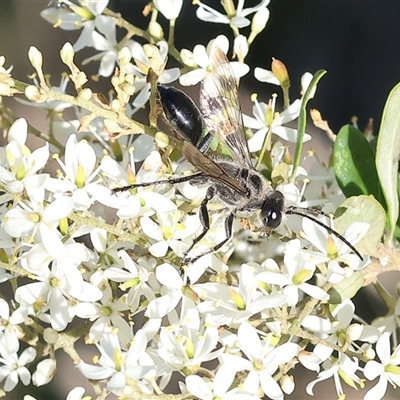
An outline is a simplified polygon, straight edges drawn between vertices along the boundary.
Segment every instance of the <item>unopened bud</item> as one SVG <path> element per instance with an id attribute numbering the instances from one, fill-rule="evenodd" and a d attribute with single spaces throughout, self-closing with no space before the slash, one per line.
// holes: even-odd
<path id="1" fill-rule="evenodd" d="M 249 49 L 246 37 L 242 35 L 240 35 L 235 38 L 234 43 L 234 54 L 238 57 L 239 61 L 243 61 L 247 55 Z"/>
<path id="2" fill-rule="evenodd" d="M 104 125 L 107 132 L 112 133 L 118 133 L 122 131 L 122 128 L 115 122 L 111 120 L 107 119 L 104 120 Z"/>
<path id="3" fill-rule="evenodd" d="M 295 388 L 295 384 L 293 376 L 285 375 L 283 375 L 280 380 L 281 387 L 284 393 L 288 394 L 289 395 L 293 392 Z"/>
<path id="4" fill-rule="evenodd" d="M 154 21 L 151 21 L 149 24 L 149 33 L 158 41 L 163 39 L 164 38 L 164 34 L 163 30 L 161 26 L 158 22 Z"/>
<path id="5" fill-rule="evenodd" d="M 121 65 L 125 65 L 129 63 L 132 57 L 132 55 L 131 51 L 128 47 L 124 47 L 119 51 L 118 56 L 118 58 Z"/>
<path id="6" fill-rule="evenodd" d="M 52 379 L 56 371 L 56 361 L 53 359 L 49 358 L 39 362 L 37 366 L 36 367 L 36 371 L 33 373 L 32 377 L 32 381 L 34 385 L 38 387 L 46 384 L 50 382 Z"/>
<path id="7" fill-rule="evenodd" d="M 73 63 L 74 55 L 74 51 L 72 46 L 71 43 L 67 42 L 66 42 L 60 51 L 60 56 L 62 61 L 67 65 Z"/>
<path id="8" fill-rule="evenodd" d="M 35 69 L 36 70 L 41 70 L 43 62 L 43 58 L 42 54 L 36 47 L 32 46 L 31 45 L 28 51 L 28 57 L 32 65 Z"/>
<path id="9" fill-rule="evenodd" d="M 258 34 L 264 30 L 267 23 L 269 19 L 270 11 L 266 8 L 260 8 L 255 14 L 252 20 L 251 29 L 252 33 L 257 34 Z"/>
<path id="10" fill-rule="evenodd" d="M 272 69 L 272 71 L 279 81 L 281 86 L 286 88 L 290 87 L 290 81 L 289 77 L 288 72 L 285 65 L 279 60 L 274 58 L 272 58 L 271 71 Z"/>
<path id="11" fill-rule="evenodd" d="M 228 17 L 228 18 L 232 18 L 236 16 L 236 11 L 235 6 L 232 0 L 222 0 L 222 4 Z"/>
<path id="12" fill-rule="evenodd" d="M 375 358 L 376 354 L 376 353 L 372 347 L 370 347 L 364 351 L 363 354 L 368 360 L 373 360 Z"/>
<path id="13" fill-rule="evenodd" d="M 30 85 L 25 88 L 25 96 L 30 100 L 39 103 L 46 101 L 49 97 L 44 93 L 37 87 L 33 85 Z"/>
<path id="14" fill-rule="evenodd" d="M 192 51 L 186 49 L 182 49 L 180 52 L 180 54 L 182 61 L 186 66 L 193 67 L 197 67 L 197 64 L 194 59 L 193 52 L 190 52 Z"/>
<path id="15" fill-rule="evenodd" d="M 81 90 L 78 95 L 78 99 L 82 101 L 87 101 L 91 99 L 92 97 L 92 93 L 91 89 L 87 88 L 86 88 L 82 90 Z"/>
<path id="16" fill-rule="evenodd" d="M 47 344 L 55 344 L 57 341 L 59 336 L 58 332 L 51 328 L 45 328 L 44 332 L 43 333 L 43 338 Z"/>
<path id="17" fill-rule="evenodd" d="M 110 106 L 111 110 L 116 112 L 120 112 L 123 109 L 119 100 L 117 99 L 115 99 L 111 101 Z"/>
<path id="18" fill-rule="evenodd" d="M 355 323 L 353 324 L 352 324 L 347 328 L 346 333 L 348 337 L 351 341 L 354 341 L 359 340 L 364 330 L 364 325 Z"/>

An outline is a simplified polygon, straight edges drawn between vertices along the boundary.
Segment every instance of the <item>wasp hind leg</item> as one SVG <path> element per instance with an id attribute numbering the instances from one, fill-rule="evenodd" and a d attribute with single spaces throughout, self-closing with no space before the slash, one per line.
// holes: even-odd
<path id="1" fill-rule="evenodd" d="M 204 256 L 215 252 L 227 243 L 230 239 L 232 235 L 233 229 L 233 222 L 235 214 L 232 212 L 226 217 L 225 222 L 225 226 L 226 238 L 221 242 L 216 245 L 205 252 L 195 257 L 191 258 L 187 258 L 187 255 L 200 240 L 205 236 L 209 229 L 209 214 L 206 205 L 210 198 L 206 202 L 207 196 L 202 203 L 200 210 L 200 219 L 204 228 L 203 232 L 194 240 L 192 244 L 186 252 L 184 256 L 181 261 L 181 267 L 189 263 L 193 263 L 199 259 Z M 203 202 L 205 201 L 205 205 L 203 209 Z M 206 226 L 203 222 L 207 223 Z"/>

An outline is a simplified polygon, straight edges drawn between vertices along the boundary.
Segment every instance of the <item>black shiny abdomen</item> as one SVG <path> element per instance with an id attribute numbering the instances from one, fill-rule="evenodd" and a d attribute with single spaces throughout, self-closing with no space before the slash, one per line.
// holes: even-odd
<path id="1" fill-rule="evenodd" d="M 159 85 L 158 90 L 161 104 L 166 117 L 174 130 L 186 140 L 190 141 L 195 146 L 199 145 L 203 130 L 203 123 L 201 113 L 193 101 L 182 91 L 174 87 L 164 86 Z"/>

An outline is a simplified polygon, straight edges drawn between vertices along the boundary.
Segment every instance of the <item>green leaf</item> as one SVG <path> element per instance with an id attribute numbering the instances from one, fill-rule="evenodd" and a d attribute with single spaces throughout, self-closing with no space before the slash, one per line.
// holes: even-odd
<path id="1" fill-rule="evenodd" d="M 346 197 L 356 196 L 362 194 L 367 195 L 371 194 L 385 207 L 375 164 L 375 157 L 370 145 L 362 133 L 357 129 L 349 124 L 340 129 L 334 145 L 334 171 L 339 185 Z"/>
<path id="2" fill-rule="evenodd" d="M 400 151 L 400 82 L 392 90 L 389 95 L 385 105 L 378 137 L 376 155 L 376 165 L 379 178 L 382 189 L 387 205 L 387 224 L 388 232 L 385 239 L 385 245 L 392 245 L 393 238 L 399 213 L 399 203 L 397 193 L 398 162 Z"/>
<path id="3" fill-rule="evenodd" d="M 330 296 L 329 303 L 332 304 L 341 304 L 344 300 L 353 298 L 359 290 L 360 290 L 364 283 L 364 277 L 361 271 L 355 271 L 350 277 L 345 279 L 338 283 L 327 292 Z"/>
<path id="4" fill-rule="evenodd" d="M 335 228 L 339 233 L 343 233 L 353 222 L 366 222 L 370 224 L 370 228 L 362 240 L 355 245 L 358 251 L 362 254 L 374 255 L 378 244 L 381 241 L 384 231 L 386 219 L 385 211 L 378 201 L 375 200 L 373 196 L 360 195 L 346 199 L 338 208 L 335 214 Z"/>

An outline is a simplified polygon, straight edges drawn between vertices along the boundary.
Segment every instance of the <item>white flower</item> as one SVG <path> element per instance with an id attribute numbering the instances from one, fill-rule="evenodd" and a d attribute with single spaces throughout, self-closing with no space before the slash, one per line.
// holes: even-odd
<path id="1" fill-rule="evenodd" d="M 133 191 L 128 190 L 122 193 L 110 196 L 109 203 L 110 207 L 117 209 L 117 216 L 122 219 L 128 219 L 140 216 L 148 216 L 153 215 L 155 211 L 162 213 L 171 213 L 177 210 L 177 205 L 170 200 L 174 192 L 174 188 L 165 193 L 165 185 L 156 185 L 150 188 L 138 188 Z M 107 156 L 102 159 L 101 168 L 103 173 L 114 182 L 117 182 L 117 186 L 126 186 L 132 183 L 140 183 L 155 182 L 160 179 L 160 170 L 162 163 L 160 153 L 156 151 L 152 151 L 146 158 L 142 164 L 140 170 L 135 174 L 135 159 L 132 152 L 129 154 L 131 159 L 128 165 L 124 168 L 114 160 Z"/>
<path id="2" fill-rule="evenodd" d="M 127 301 L 130 306 L 131 312 L 135 313 L 139 305 L 142 296 L 144 296 L 149 302 L 155 298 L 152 288 L 149 285 L 149 279 L 150 271 L 145 267 L 148 267 L 147 263 L 142 259 L 135 263 L 125 250 L 121 250 L 117 253 L 120 260 L 121 260 L 122 268 L 115 266 L 106 269 L 104 273 L 107 278 L 116 282 L 122 282 L 119 286 L 120 289 L 125 290 L 129 289 Z"/>
<path id="3" fill-rule="evenodd" d="M 328 270 L 327 274 L 328 282 L 334 283 L 338 283 L 346 277 L 346 270 L 340 266 L 340 263 L 344 263 L 353 270 L 360 270 L 366 267 L 370 262 L 369 256 L 364 256 L 362 261 L 356 254 L 349 254 L 352 250 L 339 238 L 330 234 L 325 228 L 306 218 L 303 218 L 302 223 L 304 234 L 304 238 L 319 250 L 318 251 L 308 250 L 304 250 L 304 255 L 306 259 L 316 265 L 322 263 L 328 263 Z M 370 225 L 364 222 L 353 222 L 342 235 L 350 244 L 354 245 L 362 239 L 369 229 Z"/>
<path id="4" fill-rule="evenodd" d="M 51 358 L 47 358 L 47 359 L 40 361 L 36 367 L 36 371 L 33 373 L 32 377 L 32 381 L 35 386 L 42 386 L 50 382 L 52 379 L 56 371 L 56 362 L 55 360 Z"/>
<path id="5" fill-rule="evenodd" d="M 20 193 L 26 188 L 29 196 L 34 195 L 39 190 L 43 191 L 45 182 L 49 174 L 36 174 L 40 169 L 44 167 L 49 157 L 49 145 L 47 144 L 31 152 L 26 145 L 28 125 L 26 119 L 20 118 L 15 121 L 9 129 L 8 134 L 8 143 L 5 149 L 0 149 L 0 158 L 1 162 L 0 169 L 0 180 L 7 190 L 13 194 Z M 3 198 L 3 202 L 12 199 L 12 195 L 7 198 Z"/>
<path id="6" fill-rule="evenodd" d="M 2 228 L 12 237 L 27 239 L 29 237 L 36 237 L 37 241 L 42 243 L 48 253 L 55 258 L 63 254 L 63 244 L 61 240 L 61 234 L 57 229 L 60 220 L 68 216 L 72 210 L 72 202 L 71 198 L 65 197 L 61 197 L 48 204 L 44 203 L 43 199 L 38 201 L 32 200 L 28 205 L 20 202 L 18 207 L 10 209 L 3 217 Z"/>
<path id="7" fill-rule="evenodd" d="M 72 318 L 70 303 L 71 299 L 77 299 L 83 301 L 96 301 L 100 299 L 102 294 L 101 290 L 80 278 L 80 282 L 76 282 L 75 285 L 71 286 L 65 274 L 65 269 L 58 268 L 57 264 L 54 264 L 51 271 L 47 269 L 39 273 L 41 274 L 36 276 L 37 282 L 32 283 L 18 287 L 15 293 L 15 299 L 19 304 L 31 305 L 35 304 L 39 299 L 42 306 L 40 318 L 46 319 L 51 325 L 54 330 L 61 331 L 65 328 Z M 50 316 L 43 315 L 47 308 L 50 312 Z"/>
<path id="8" fill-rule="evenodd" d="M 287 109 L 280 113 L 275 111 L 276 97 L 274 95 L 268 104 L 262 102 L 259 103 L 256 96 L 254 96 L 254 101 L 253 112 L 254 118 L 243 114 L 243 121 L 245 126 L 252 129 L 257 130 L 253 136 L 248 141 L 250 152 L 256 152 L 261 150 L 266 135 L 270 132 L 289 142 L 296 143 L 298 135 L 297 129 L 290 128 L 283 125 L 298 118 L 300 112 L 301 102 L 299 99 L 295 100 Z M 304 137 L 303 142 L 307 142 L 311 139 L 311 135 L 305 134 Z"/>
<path id="9" fill-rule="evenodd" d="M 77 305 L 75 311 L 78 317 L 95 321 L 89 331 L 89 337 L 91 340 L 98 341 L 107 333 L 111 332 L 113 328 L 118 328 L 118 339 L 125 349 L 132 338 L 132 331 L 131 327 L 125 318 L 121 314 L 121 312 L 128 310 L 129 306 L 126 302 L 126 294 L 115 300 L 110 286 L 106 285 L 103 289 L 103 295 L 101 299 L 101 304 L 97 303 L 82 302 Z"/>
<path id="10" fill-rule="evenodd" d="M 295 306 L 299 300 L 299 295 L 298 291 L 300 290 L 307 294 L 311 297 L 320 300 L 329 300 L 329 295 L 322 289 L 317 286 L 307 283 L 313 276 L 316 268 L 315 264 L 306 261 L 303 255 L 300 240 L 297 239 L 287 242 L 284 259 L 284 263 L 286 268 L 286 274 L 290 282 L 284 289 L 283 292 L 288 298 L 288 306 Z"/>
<path id="11" fill-rule="evenodd" d="M 65 181 L 51 179 L 46 188 L 50 191 L 55 192 L 59 191 L 66 192 L 72 191 L 73 207 L 77 210 L 83 210 L 88 209 L 95 200 L 102 202 L 104 198 L 108 199 L 110 196 L 110 190 L 94 181 L 100 171 L 100 167 L 96 166 L 97 160 L 94 149 L 84 140 L 78 141 L 76 135 L 72 134 L 67 140 L 65 154 L 65 164 L 58 157 L 57 160 L 65 175 Z"/>
<path id="12" fill-rule="evenodd" d="M 351 322 L 355 317 L 355 307 L 350 299 L 346 299 L 341 303 L 335 306 L 331 306 L 331 312 L 332 320 L 314 315 L 309 315 L 303 320 L 302 325 L 305 328 L 311 331 L 318 333 L 320 337 L 324 338 L 329 342 L 334 344 L 343 345 L 343 336 L 346 337 L 347 345 L 352 351 L 357 351 L 359 347 L 352 338 L 351 332 L 352 328 Z M 362 332 L 357 338 L 357 340 L 364 341 L 368 343 L 375 343 L 379 336 L 379 331 L 374 327 L 367 325 L 362 325 Z M 321 361 L 325 361 L 332 353 L 333 351 L 332 347 L 320 343 L 315 346 L 313 353 L 318 356 Z"/>
<path id="13" fill-rule="evenodd" d="M 164 257 L 170 247 L 179 257 L 183 256 L 188 247 L 182 240 L 196 233 L 200 227 L 199 218 L 195 215 L 187 215 L 182 219 L 183 216 L 181 211 L 176 211 L 173 213 L 166 214 L 157 213 L 157 223 L 148 217 L 142 217 L 140 220 L 140 225 L 144 234 L 155 241 L 149 248 L 149 252 L 156 257 Z"/>
<path id="14" fill-rule="evenodd" d="M 199 7 L 196 12 L 197 17 L 201 20 L 208 22 L 221 23 L 226 24 L 230 24 L 239 28 L 243 28 L 250 25 L 250 21 L 246 17 L 262 8 L 266 8 L 270 1 L 271 0 L 263 0 L 256 6 L 243 9 L 244 3 L 245 0 L 239 0 L 236 10 L 229 10 L 225 7 L 226 14 L 223 14 L 215 10 L 209 6 L 204 4 L 197 0 L 196 3 Z"/>
<path id="15" fill-rule="evenodd" d="M 390 332 L 384 332 L 376 344 L 376 352 L 380 360 L 380 363 L 374 360 L 368 361 L 364 368 L 364 376 L 369 380 L 373 380 L 379 376 L 379 380 L 376 386 L 369 390 L 365 395 L 364 400 L 376 400 L 383 399 L 385 395 L 388 382 L 395 388 L 400 387 L 400 346 L 399 344 L 393 352 L 391 352 L 390 337 Z"/>
<path id="16" fill-rule="evenodd" d="M 348 385 L 357 390 L 357 385 L 363 388 L 363 382 L 356 374 L 357 371 L 362 369 L 358 365 L 358 361 L 356 357 L 351 359 L 343 353 L 339 353 L 339 359 L 333 358 L 324 362 L 323 365 L 324 370 L 319 373 L 317 379 L 309 383 L 306 388 L 306 393 L 313 397 L 313 388 L 315 384 L 322 381 L 333 377 L 338 398 L 340 399 L 345 397 L 342 386 L 341 379 Z M 370 399 L 378 399 L 377 397 L 373 397 Z"/>
<path id="17" fill-rule="evenodd" d="M 167 20 L 176 19 L 179 15 L 183 4 L 183 0 L 154 0 L 153 2 L 156 7 L 163 15 Z"/>
<path id="18" fill-rule="evenodd" d="M 118 52 L 121 50 L 118 48 L 117 35 L 116 29 L 114 25 L 114 29 L 112 30 L 104 36 L 95 31 L 92 32 L 91 36 L 90 45 L 97 50 L 101 51 L 100 52 L 86 59 L 82 63 L 82 66 L 92 61 L 100 61 L 98 73 L 100 76 L 107 77 L 111 76 L 115 71 L 115 65 L 118 60 Z M 124 47 L 129 47 L 131 50 L 134 41 L 130 40 L 124 43 Z"/>
<path id="19" fill-rule="evenodd" d="M 231 389 L 232 384 L 234 383 L 235 371 L 231 366 L 225 364 L 220 366 L 213 379 L 211 387 L 209 382 L 197 375 L 191 375 L 187 377 L 185 381 L 187 389 L 193 395 L 202 400 L 218 399 L 221 400 L 254 400 L 254 396 L 241 393 L 238 393 L 240 389 L 238 386 Z"/>
<path id="20" fill-rule="evenodd" d="M 17 309 L 10 314 L 10 309 L 8 303 L 4 299 L 0 299 L 0 334 L 3 334 L 3 338 L 4 344 L 7 349 L 10 353 L 17 352 L 19 348 L 19 344 L 18 335 L 20 332 L 18 325 L 23 323 L 27 316 L 28 312 L 27 308 L 22 306 Z"/>
<path id="21" fill-rule="evenodd" d="M 132 379 L 137 380 L 142 378 L 151 371 L 156 369 L 152 365 L 142 366 L 141 359 L 145 354 L 147 344 L 146 333 L 142 329 L 136 332 L 134 340 L 128 351 L 121 350 L 120 344 L 116 335 L 110 334 L 104 334 L 101 339 L 97 347 L 101 355 L 96 365 L 91 365 L 81 361 L 77 366 L 84 376 L 90 379 L 97 380 L 109 379 L 106 386 L 108 390 L 117 395 L 122 395 L 128 380 Z"/>
<path id="22" fill-rule="evenodd" d="M 101 34 L 106 35 L 116 28 L 114 18 L 107 16 L 101 15 L 108 4 L 108 0 L 92 1 L 88 2 L 84 0 L 79 0 L 80 6 L 77 5 L 68 0 L 62 0 L 68 7 L 65 9 L 61 7 L 56 7 L 48 8 L 41 12 L 41 16 L 46 20 L 52 24 L 56 24 L 62 28 L 67 30 L 74 29 L 79 29 L 83 28 L 81 33 L 74 45 L 74 50 L 79 51 L 80 50 L 90 43 L 92 34 L 96 28 Z"/>
<path id="23" fill-rule="evenodd" d="M 169 264 L 165 263 L 160 265 L 156 268 L 156 278 L 163 286 L 161 293 L 163 295 L 156 298 L 149 303 L 146 311 L 145 316 L 149 318 L 162 318 L 170 312 L 175 309 L 177 305 L 183 296 L 182 290 L 184 283 L 177 270 Z"/>
<path id="24" fill-rule="evenodd" d="M 132 70 L 127 69 L 127 71 L 133 73 L 135 76 L 135 83 L 134 81 L 135 88 L 138 93 L 133 102 L 134 112 L 144 106 L 148 100 L 150 95 L 150 83 L 147 82 L 147 75 L 151 67 L 151 63 L 148 57 L 145 53 L 142 46 L 138 43 L 132 43 L 132 56 L 135 61 L 136 65 L 131 65 Z M 179 68 L 172 68 L 170 69 L 163 70 L 158 79 L 158 83 L 165 84 L 170 83 L 178 79 L 180 72 Z M 161 41 L 156 44 L 159 48 L 160 62 L 162 64 L 166 61 L 168 54 L 168 43 L 164 41 Z"/>
<path id="25" fill-rule="evenodd" d="M 293 360 L 297 355 L 299 351 L 299 347 L 296 343 L 287 342 L 279 346 L 274 346 L 271 342 L 271 336 L 266 341 L 262 342 L 256 330 L 249 323 L 245 322 L 240 325 L 238 331 L 238 335 L 240 342 L 240 347 L 247 359 L 227 354 L 220 356 L 224 363 L 230 363 L 237 371 L 244 370 L 249 371 L 248 376 L 243 385 L 250 393 L 256 393 L 260 385 L 265 395 L 274 400 L 283 400 L 283 393 L 279 385 L 272 376 L 280 366 Z"/>
<path id="26" fill-rule="evenodd" d="M 3 388 L 5 392 L 9 392 L 13 390 L 17 384 L 19 379 L 26 386 L 30 383 L 31 375 L 29 370 L 24 366 L 34 361 L 37 353 L 33 347 L 27 347 L 19 357 L 16 351 L 9 351 L 6 346 L 2 337 L 0 335 L 0 365 L 0 382 L 5 380 Z"/>
<path id="27" fill-rule="evenodd" d="M 160 338 L 158 352 L 159 357 L 174 371 L 180 371 L 185 368 L 186 372 L 190 373 L 194 373 L 198 371 L 202 363 L 215 359 L 223 353 L 224 349 L 221 347 L 216 350 L 219 336 L 217 327 L 213 326 L 204 327 L 199 324 L 195 327 L 186 324 L 179 328 L 171 329 L 166 327 L 162 327 L 160 333 Z"/>
<path id="28" fill-rule="evenodd" d="M 278 307 L 286 302 L 286 296 L 282 294 L 270 294 L 257 290 L 258 284 L 254 269 L 247 264 L 243 264 L 240 269 L 239 282 L 239 288 L 231 287 L 217 283 L 210 283 L 195 285 L 193 288 L 204 301 L 198 305 L 198 309 L 202 313 L 210 315 L 210 319 L 219 325 L 237 326 L 242 322 L 247 320 L 253 315 L 263 310 Z"/>
<path id="29" fill-rule="evenodd" d="M 208 71 L 211 61 L 209 57 L 214 46 L 218 46 L 226 55 L 229 47 L 229 41 L 225 35 L 219 35 L 208 43 L 207 48 L 204 46 L 199 44 L 194 47 L 193 56 L 194 62 L 200 67 L 182 75 L 179 79 L 180 84 L 186 86 L 194 85 L 198 83 L 203 79 L 204 79 Z M 233 73 L 236 78 L 240 78 L 249 72 L 249 68 L 246 64 L 237 62 L 230 62 Z"/>

